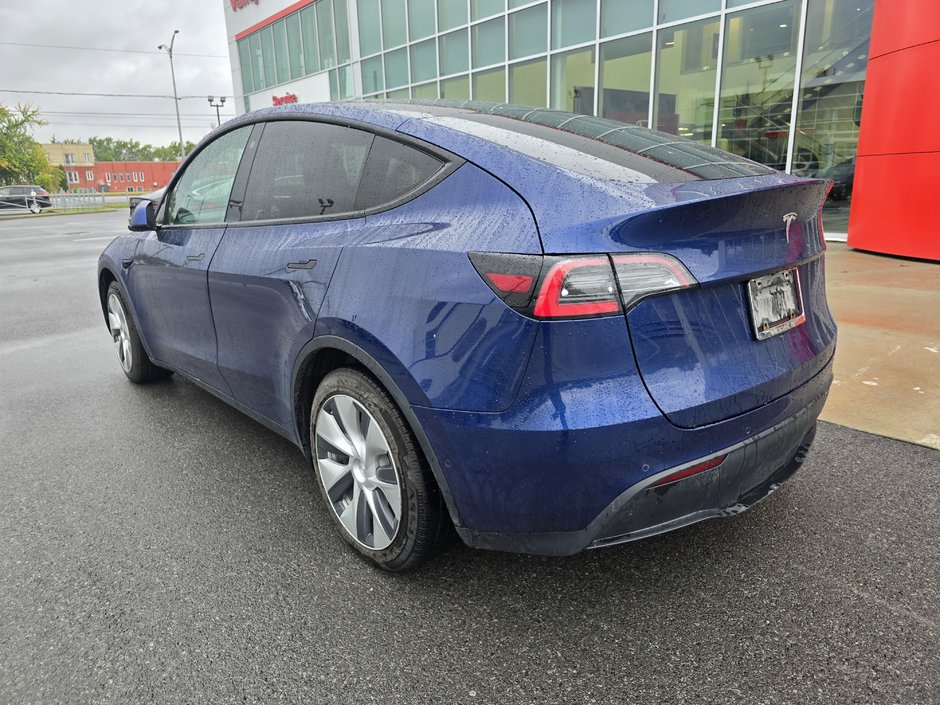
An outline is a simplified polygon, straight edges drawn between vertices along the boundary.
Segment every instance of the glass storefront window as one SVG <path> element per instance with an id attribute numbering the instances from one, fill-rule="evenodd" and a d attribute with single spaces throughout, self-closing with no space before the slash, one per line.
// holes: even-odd
<path id="1" fill-rule="evenodd" d="M 660 30 L 657 35 L 657 62 L 654 101 L 654 125 L 661 131 L 677 134 L 702 142 L 710 143 L 711 139 L 715 94 L 719 30 L 719 19 L 709 19 Z"/>
<path id="2" fill-rule="evenodd" d="M 800 3 L 796 0 L 786 0 L 780 3 L 729 14 L 726 21 L 719 112 L 718 147 L 783 171 L 786 167 L 797 48 Z"/>
<path id="3" fill-rule="evenodd" d="M 409 39 L 412 41 L 428 37 L 435 33 L 434 8 L 435 0 L 408 0 L 409 20 Z"/>
<path id="4" fill-rule="evenodd" d="M 603 117 L 617 120 L 634 125 L 647 125 L 649 117 L 650 85 L 650 77 L 652 53 L 652 32 L 604 43 L 601 47 L 599 114 Z"/>
<path id="5" fill-rule="evenodd" d="M 509 15 L 509 59 L 515 59 L 546 52 L 547 45 L 547 4 L 542 4 Z"/>
<path id="6" fill-rule="evenodd" d="M 263 61 L 263 57 L 261 45 L 261 38 L 259 33 L 254 33 L 248 37 L 250 55 L 251 59 L 251 71 L 254 91 L 260 90 L 265 87 L 264 78 Z"/>
<path id="7" fill-rule="evenodd" d="M 664 23 L 680 20 L 695 16 L 718 11 L 721 9 L 721 0 L 660 0 L 659 9 L 659 22 Z"/>
<path id="8" fill-rule="evenodd" d="M 505 18 L 501 17 L 496 19 L 476 25 L 471 28 L 472 40 L 472 66 L 476 68 L 490 65 L 505 61 Z"/>
<path id="9" fill-rule="evenodd" d="M 438 6 L 438 17 L 439 31 L 443 32 L 467 23 L 468 22 L 467 5 L 466 0 L 437 0 Z"/>
<path id="10" fill-rule="evenodd" d="M 642 29 L 653 25 L 653 0 L 602 0 L 601 11 L 601 38 Z"/>
<path id="11" fill-rule="evenodd" d="M 336 30 L 336 58 L 337 64 L 343 64 L 348 63 L 350 59 L 349 36 L 349 24 L 346 0 L 333 0 L 333 7 L 334 23 Z M 341 88 L 341 94 L 345 91 Z"/>
<path id="12" fill-rule="evenodd" d="M 583 49 L 552 56 L 551 79 L 551 108 L 593 116 L 595 55 L 594 47 Z"/>
<path id="13" fill-rule="evenodd" d="M 290 80 L 289 67 L 289 58 L 287 42 L 287 27 L 283 19 L 273 24 L 276 78 L 277 83 L 283 83 Z"/>
<path id="14" fill-rule="evenodd" d="M 294 13 L 286 18 L 289 59 L 289 63 L 290 79 L 293 80 L 304 76 L 304 61 L 301 34 L 300 17 L 299 13 Z"/>
<path id="15" fill-rule="evenodd" d="M 437 77 L 437 59 L 435 45 L 435 41 L 432 39 L 411 46 L 410 52 L 411 70 L 411 82 L 421 82 Z"/>
<path id="16" fill-rule="evenodd" d="M 469 77 L 465 75 L 458 77 L 440 81 L 440 97 L 443 99 L 456 100 L 469 100 Z"/>
<path id="17" fill-rule="evenodd" d="M 335 33 L 333 29 L 332 3 L 320 1 L 315 4 L 317 24 L 320 66 L 321 70 L 332 67 L 336 65 L 335 39 Z"/>
<path id="18" fill-rule="evenodd" d="M 385 49 L 402 45 L 407 41 L 405 0 L 382 0 L 382 21 L 384 44 Z"/>
<path id="19" fill-rule="evenodd" d="M 237 44 L 239 55 L 240 71 L 241 69 L 243 92 L 246 94 L 253 92 L 252 67 L 251 55 L 249 39 L 241 39 Z"/>
<path id="20" fill-rule="evenodd" d="M 497 14 L 505 10 L 504 0 L 471 0 L 471 19 L 475 21 L 481 19 Z"/>
<path id="21" fill-rule="evenodd" d="M 331 100 L 346 100 L 352 98 L 354 94 L 354 90 L 352 72 L 352 67 L 347 65 L 331 71 L 330 70 Z"/>
<path id="22" fill-rule="evenodd" d="M 440 75 L 446 75 L 468 71 L 469 56 L 468 33 L 467 28 L 439 37 Z"/>
<path id="23" fill-rule="evenodd" d="M 302 40 L 304 53 L 305 72 L 309 74 L 320 71 L 318 40 L 316 21 L 315 6 L 309 6 L 300 12 Z"/>
<path id="24" fill-rule="evenodd" d="M 529 4 L 533 2 L 533 0 L 508 0 L 508 8 L 512 9 L 523 6 Z"/>
<path id="25" fill-rule="evenodd" d="M 430 100 L 437 99 L 438 95 L 437 84 L 436 82 L 431 82 L 423 85 L 413 87 L 412 92 L 412 97 L 418 99 L 426 99 Z"/>
<path id="26" fill-rule="evenodd" d="M 362 88 L 364 94 L 375 93 L 384 90 L 384 82 L 383 61 L 381 56 L 375 56 L 361 61 L 361 70 Z"/>
<path id="27" fill-rule="evenodd" d="M 392 100 L 408 100 L 410 97 L 410 89 L 405 88 L 397 90 L 386 92 L 386 98 Z"/>
<path id="28" fill-rule="evenodd" d="M 514 64 L 509 67 L 509 102 L 516 104 L 537 107 L 545 107 L 547 103 L 547 60 L 543 58 L 533 61 Z"/>
<path id="29" fill-rule="evenodd" d="M 826 231 L 847 233 L 849 208 L 852 195 L 862 102 L 866 78 L 874 0 L 820 0 L 810 3 L 806 19 L 805 42 L 792 169 L 792 173 L 832 179 L 833 188 L 823 210 L 823 222 Z"/>
<path id="30" fill-rule="evenodd" d="M 562 48 L 593 40 L 596 32 L 596 0 L 553 0 L 552 5 L 552 48 Z"/>
<path id="31" fill-rule="evenodd" d="M 473 88 L 473 99 L 480 101 L 498 102 L 499 103 L 505 102 L 505 68 L 498 68 L 498 69 L 476 73 L 472 76 Z"/>
<path id="32" fill-rule="evenodd" d="M 261 43 L 262 62 L 264 75 L 264 87 L 273 86 L 276 82 L 276 76 L 274 56 L 275 56 L 274 49 L 273 28 L 269 25 L 260 31 Z"/>
<path id="33" fill-rule="evenodd" d="M 384 65 L 386 86 L 390 88 L 396 88 L 408 84 L 408 56 L 406 47 L 391 52 L 384 54 L 385 63 Z"/>
<path id="34" fill-rule="evenodd" d="M 358 0 L 357 8 L 360 51 L 362 56 L 366 56 L 380 52 L 382 48 L 381 37 L 381 25 L 380 0 Z"/>

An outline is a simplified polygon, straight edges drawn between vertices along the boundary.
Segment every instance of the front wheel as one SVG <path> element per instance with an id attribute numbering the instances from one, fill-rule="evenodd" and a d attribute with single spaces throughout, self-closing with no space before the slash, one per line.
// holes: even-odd
<path id="1" fill-rule="evenodd" d="M 116 352 L 123 371 L 132 382 L 144 383 L 163 378 L 171 374 L 171 372 L 154 364 L 149 358 L 142 344 L 134 322 L 130 316 L 121 291 L 116 282 L 112 282 L 107 291 L 106 306 L 109 329 Z"/>
<path id="2" fill-rule="evenodd" d="M 451 526 L 438 488 L 402 414 L 385 390 L 370 377 L 357 369 L 342 368 L 327 375 L 318 388 L 312 404 L 310 436 L 315 469 L 322 496 L 339 531 L 345 540 L 362 555 L 386 570 L 398 571 L 416 566 L 431 557 L 443 543 Z"/>

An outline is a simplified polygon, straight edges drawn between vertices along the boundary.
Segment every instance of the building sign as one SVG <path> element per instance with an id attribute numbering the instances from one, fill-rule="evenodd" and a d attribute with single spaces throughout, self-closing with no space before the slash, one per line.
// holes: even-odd
<path id="1" fill-rule="evenodd" d="M 274 106 L 298 103 L 298 97 L 292 93 L 288 93 L 283 96 L 272 96 L 272 102 Z"/>
<path id="2" fill-rule="evenodd" d="M 260 0 L 229 0 L 233 11 L 237 11 L 242 9 L 246 7 L 251 3 L 258 4 Z"/>

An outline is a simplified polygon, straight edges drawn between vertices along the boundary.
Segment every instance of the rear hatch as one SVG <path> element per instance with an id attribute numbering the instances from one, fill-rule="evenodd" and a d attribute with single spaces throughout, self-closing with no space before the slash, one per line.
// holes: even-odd
<path id="1" fill-rule="evenodd" d="M 428 114 L 401 124 L 399 130 L 456 152 L 502 179 L 530 205 L 538 225 L 545 256 L 609 255 L 614 267 L 635 267 L 626 277 L 640 289 L 662 279 L 662 262 L 657 273 L 639 253 L 666 253 L 685 266 L 694 279 L 689 286 L 627 302 L 626 321 L 640 374 L 653 400 L 672 424 L 688 428 L 709 424 L 758 408 L 807 382 L 830 362 L 835 343 L 835 327 L 826 303 L 820 213 L 829 183 L 792 177 L 726 152 L 670 135 L 593 117 L 553 111 L 473 103 L 471 108 L 421 107 Z M 626 292 L 625 277 L 617 271 L 621 293 Z"/>
<path id="2" fill-rule="evenodd" d="M 826 302 L 822 252 L 824 248 L 819 213 L 826 191 L 826 183 L 806 182 L 677 205 L 629 217 L 610 230 L 609 251 L 656 251 L 671 254 L 686 266 L 699 285 L 641 301 L 625 314 L 639 370 L 652 399 L 673 424 L 689 428 L 710 424 L 751 410 L 782 396 L 810 380 L 826 366 L 834 350 L 836 329 Z"/>

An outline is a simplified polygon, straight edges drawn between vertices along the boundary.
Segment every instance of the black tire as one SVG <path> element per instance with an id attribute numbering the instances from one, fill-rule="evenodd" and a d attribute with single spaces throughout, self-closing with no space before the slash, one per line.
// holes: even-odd
<path id="1" fill-rule="evenodd" d="M 139 384 L 151 382 L 168 377 L 172 372 L 156 365 L 151 361 L 143 346 L 134 321 L 119 286 L 116 282 L 112 282 L 108 288 L 105 298 L 105 308 L 109 323 L 109 330 L 114 340 L 123 371 L 132 382 Z M 127 336 L 126 340 L 129 360 L 122 354 L 122 346 L 118 344 L 119 333 L 115 330 L 112 320 L 114 299 L 120 307 Z"/>
<path id="2" fill-rule="evenodd" d="M 318 387 L 311 406 L 310 441 L 316 479 L 327 510 L 341 535 L 360 555 L 385 570 L 400 571 L 416 567 L 435 555 L 446 542 L 453 530 L 447 510 L 426 460 L 401 412 L 389 395 L 371 376 L 356 368 L 340 368 L 328 374 Z M 343 524 L 338 514 L 340 510 L 328 493 L 319 459 L 329 460 L 324 447 L 329 445 L 321 436 L 319 447 L 316 426 L 321 410 L 332 415 L 328 403 L 335 405 L 335 399 L 349 397 L 369 414 L 359 414 L 361 429 L 374 422 L 382 432 L 400 489 L 400 511 L 396 533 L 387 547 L 378 551 L 360 542 Z M 349 479 L 350 493 L 353 480 Z"/>

